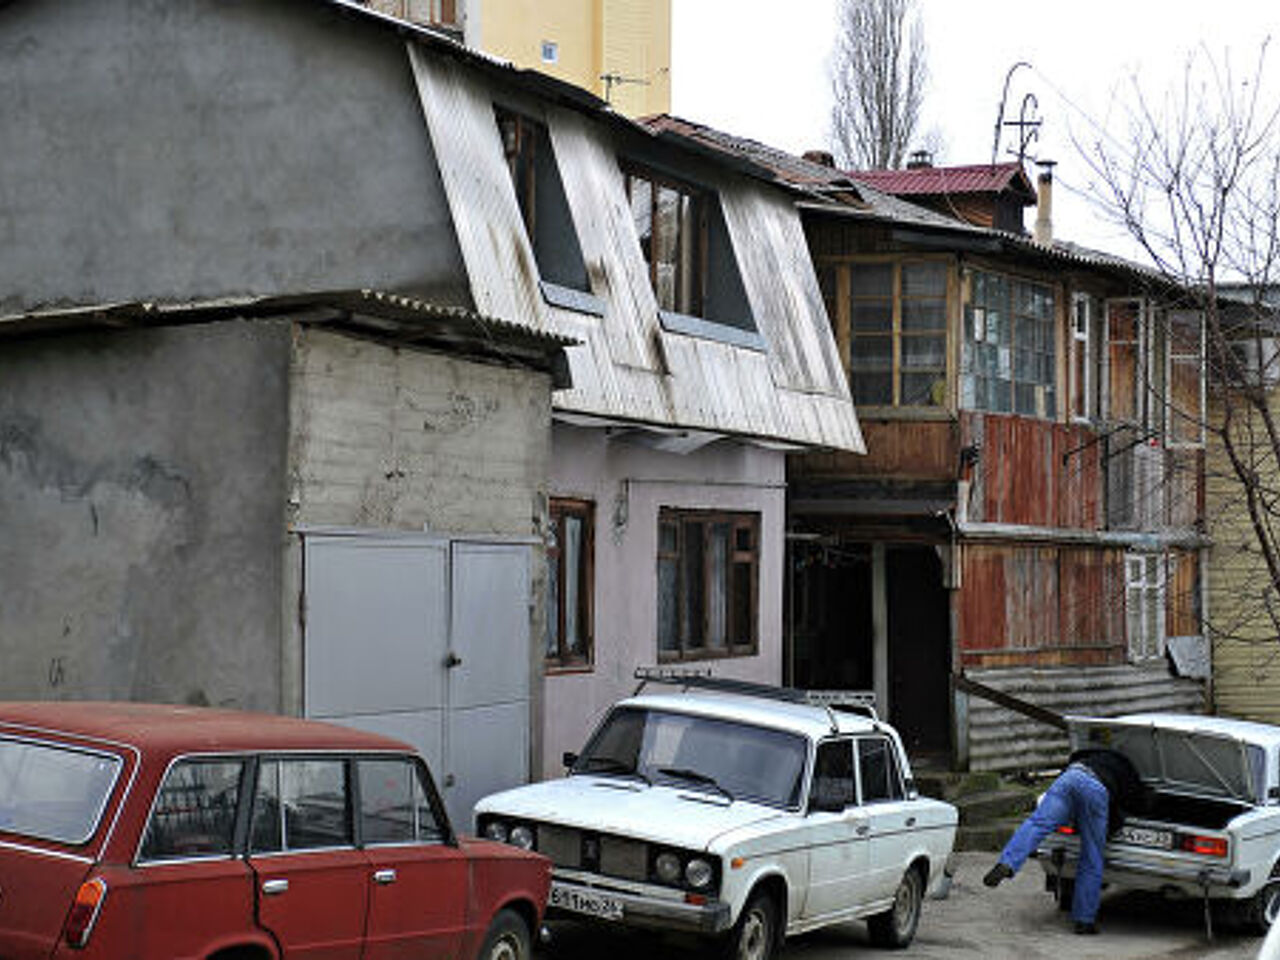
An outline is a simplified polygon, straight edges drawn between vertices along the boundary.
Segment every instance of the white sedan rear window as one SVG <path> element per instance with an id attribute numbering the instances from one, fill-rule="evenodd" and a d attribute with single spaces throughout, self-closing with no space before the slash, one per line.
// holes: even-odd
<path id="1" fill-rule="evenodd" d="M 122 766 L 119 756 L 61 745 L 0 738 L 0 830 L 39 839 L 74 844 L 85 843 L 95 832 Z"/>

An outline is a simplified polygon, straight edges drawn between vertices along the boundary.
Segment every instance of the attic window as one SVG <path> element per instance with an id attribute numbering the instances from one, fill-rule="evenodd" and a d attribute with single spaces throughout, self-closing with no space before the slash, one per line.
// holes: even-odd
<path id="1" fill-rule="evenodd" d="M 552 303 L 588 312 L 601 313 L 603 308 L 591 294 L 583 257 L 546 125 L 523 115 L 496 106 L 495 112 L 505 158 L 510 171 L 518 205 L 541 277 L 544 296 Z"/>
<path id="2" fill-rule="evenodd" d="M 713 192 L 636 165 L 624 166 L 627 193 L 638 237 L 665 329 L 721 340 L 756 349 L 765 348 L 756 328 L 718 199 Z"/>

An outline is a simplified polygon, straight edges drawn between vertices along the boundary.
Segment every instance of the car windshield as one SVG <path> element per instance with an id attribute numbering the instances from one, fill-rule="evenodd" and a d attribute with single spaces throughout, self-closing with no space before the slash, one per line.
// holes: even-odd
<path id="1" fill-rule="evenodd" d="M 631 707 L 615 709 L 597 731 L 574 766 L 572 772 L 639 777 L 654 783 L 674 783 L 732 798 L 787 808 L 798 806 L 808 742 L 798 734 L 726 720 Z"/>
<path id="2" fill-rule="evenodd" d="M 75 844 L 85 843 L 95 832 L 122 765 L 119 756 L 59 745 L 0 738 L 0 830 L 39 839 Z"/>

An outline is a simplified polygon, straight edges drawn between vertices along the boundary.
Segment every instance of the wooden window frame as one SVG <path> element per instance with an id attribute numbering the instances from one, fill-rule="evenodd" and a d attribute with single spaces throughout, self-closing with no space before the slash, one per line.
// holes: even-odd
<path id="1" fill-rule="evenodd" d="M 1180 339 L 1172 334 L 1176 315 L 1198 313 L 1194 311 L 1179 311 L 1174 310 L 1166 312 L 1166 320 L 1170 333 L 1166 352 L 1165 401 L 1164 433 L 1166 446 L 1173 449 L 1196 449 L 1205 446 L 1207 402 L 1206 363 L 1206 334 L 1203 314 L 1199 314 L 1198 339 L 1194 352 L 1179 348 Z M 1190 413 L 1179 410 L 1179 400 L 1175 396 L 1175 367 L 1179 364 L 1189 364 L 1197 371 L 1197 409 Z M 1189 418 L 1195 425 L 1195 437 L 1191 439 L 1175 439 L 1176 425 Z"/>
<path id="2" fill-rule="evenodd" d="M 505 160 L 510 173 L 522 219 L 531 242 L 536 238 L 536 186 L 539 143 L 550 142 L 546 125 L 523 114 L 495 105 L 495 112 Z M 523 160 L 524 164 L 523 177 L 520 167 Z"/>
<path id="3" fill-rule="evenodd" d="M 1130 551 L 1125 557 L 1126 642 L 1129 661 L 1135 663 L 1148 663 L 1162 659 L 1165 653 L 1165 640 L 1167 557 L 1161 553 Z M 1155 623 L 1151 622 L 1149 612 L 1155 610 Z"/>
<path id="4" fill-rule="evenodd" d="M 1097 298 L 1085 292 L 1075 291 L 1071 298 L 1071 347 L 1070 386 L 1069 407 L 1072 422 L 1089 424 L 1096 420 L 1098 411 L 1097 378 L 1099 373 L 1096 348 Z"/>
<path id="5" fill-rule="evenodd" d="M 594 668 L 594 556 L 595 504 L 587 499 L 551 498 L 548 517 L 554 531 L 554 537 L 547 547 L 547 563 L 555 572 L 554 584 L 558 594 L 554 603 L 554 624 L 549 601 L 546 643 L 544 647 L 544 666 L 547 672 L 587 672 Z M 577 588 L 578 592 L 577 619 L 581 636 L 580 651 L 569 650 L 565 637 L 566 599 L 568 582 L 566 576 L 565 537 L 566 519 L 572 517 L 580 519 L 582 527 Z"/>
<path id="6" fill-rule="evenodd" d="M 649 187 L 649 245 L 646 251 L 642 237 L 641 248 L 645 259 L 650 283 L 660 310 L 705 319 L 708 273 L 708 218 L 710 205 L 716 199 L 711 191 L 660 173 L 642 165 L 629 162 L 622 164 L 626 195 L 634 219 L 634 187 L 637 182 L 646 182 Z M 673 295 L 671 304 L 663 303 L 658 274 L 659 261 L 654 252 L 658 245 L 659 215 L 659 192 L 663 189 L 672 191 L 682 198 L 688 198 L 694 210 L 694 227 L 686 232 L 681 215 L 676 217 L 676 274 L 673 280 Z M 684 276 L 687 246 L 690 242 L 694 245 L 689 260 L 694 276 L 691 280 Z M 689 291 L 687 302 L 682 302 L 686 280 Z M 690 240 L 688 232 L 696 234 Z"/>
<path id="7" fill-rule="evenodd" d="M 856 391 L 857 370 L 854 365 L 859 340 L 886 337 L 890 340 L 890 365 L 879 370 L 890 377 L 890 399 L 888 403 L 856 401 L 860 409 L 877 410 L 943 411 L 952 407 L 954 378 L 952 325 L 953 279 L 952 261 L 938 257 L 900 257 L 889 259 L 878 257 L 826 262 L 818 264 L 819 272 L 833 269 L 834 273 L 822 291 L 830 314 L 833 300 L 836 310 L 830 316 L 835 323 L 837 343 L 851 388 Z M 939 336 L 943 338 L 943 364 L 940 370 L 942 387 L 938 403 L 905 403 L 903 399 L 903 381 L 906 374 L 925 372 L 933 368 L 906 366 L 904 362 L 904 341 Z M 890 326 L 883 332 L 857 331 L 853 323 L 853 308 L 856 303 L 869 303 L 887 299 L 885 294 L 859 293 L 853 280 L 853 270 L 860 267 L 887 267 L 890 272 Z M 940 266 L 944 273 L 943 291 L 940 298 L 936 295 L 906 294 L 904 284 L 904 269 L 917 266 Z M 939 327 L 926 330 L 907 330 L 904 324 L 904 305 L 910 301 L 936 301 L 941 299 L 943 319 Z"/>
<path id="8" fill-rule="evenodd" d="M 1004 286 L 1004 302 L 1000 309 L 1002 335 L 995 345 L 997 350 L 1008 353 L 1007 376 L 996 379 L 1008 381 L 1009 392 L 1007 409 L 993 409 L 984 400 L 980 402 L 975 392 L 971 403 L 961 405 L 967 409 L 1052 421 L 1058 420 L 1060 405 L 1057 370 L 1059 349 L 1057 329 L 1059 306 L 1058 290 L 1052 283 L 987 268 L 974 267 L 971 274 L 971 284 L 966 306 L 966 317 L 972 314 L 972 321 L 966 320 L 966 330 L 962 338 L 962 355 L 979 344 L 976 334 L 977 310 L 989 311 L 993 307 L 988 303 L 976 304 L 972 284 L 978 275 L 1000 279 Z M 1042 340 L 1048 349 L 1030 348 L 1034 364 L 1047 359 L 1048 378 L 1019 376 L 1018 357 L 1020 352 L 1027 352 L 1019 343 L 1018 327 L 1027 325 L 1044 327 Z M 1050 305 L 1047 318 L 1021 309 L 1021 292 L 1028 288 L 1036 295 L 1047 291 Z M 1032 412 L 1019 409 L 1018 396 L 1019 387 L 1031 387 L 1037 391 L 1036 411 Z M 979 376 L 971 369 L 972 363 L 965 362 L 963 377 Z M 970 337 L 968 331 L 971 321 L 975 335 Z M 1006 367 L 1002 355 L 1000 369 Z M 982 343 L 991 343 L 984 335 Z M 988 321 L 984 319 L 984 331 Z"/>
<path id="9" fill-rule="evenodd" d="M 676 635 L 674 648 L 663 649 L 662 622 L 657 623 L 658 662 L 669 662 L 755 656 L 759 651 L 760 513 L 696 510 L 661 507 L 658 520 L 657 564 L 660 571 L 665 562 L 675 563 L 675 587 Z M 727 524 L 730 528 L 723 583 L 725 634 L 723 645 L 712 645 L 709 621 L 713 604 L 712 550 L 704 550 L 701 572 L 702 596 L 700 600 L 700 638 L 687 635 L 686 625 L 692 619 L 685 587 L 687 580 L 687 527 L 694 524 Z M 734 642 L 735 600 L 735 570 L 742 565 L 748 566 L 747 641 Z M 675 527 L 675 550 L 666 552 L 663 547 L 663 526 Z M 660 622 L 662 601 L 662 580 L 660 572 L 655 592 Z M 749 549 L 738 547 L 739 536 L 744 530 L 749 534 Z"/>

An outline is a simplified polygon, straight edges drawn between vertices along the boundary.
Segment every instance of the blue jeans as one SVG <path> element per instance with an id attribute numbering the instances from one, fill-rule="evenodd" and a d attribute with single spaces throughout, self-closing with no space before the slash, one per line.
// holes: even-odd
<path id="1" fill-rule="evenodd" d="M 1089 772 L 1071 765 L 1053 782 L 1035 810 L 1020 826 L 1003 850 L 999 859 L 1016 873 L 1046 835 L 1064 824 L 1074 824 L 1079 837 L 1080 849 L 1071 911 L 1073 920 L 1090 924 L 1095 920 L 1100 899 L 1103 868 L 1103 853 L 1107 837 L 1109 797 L 1106 787 Z"/>

